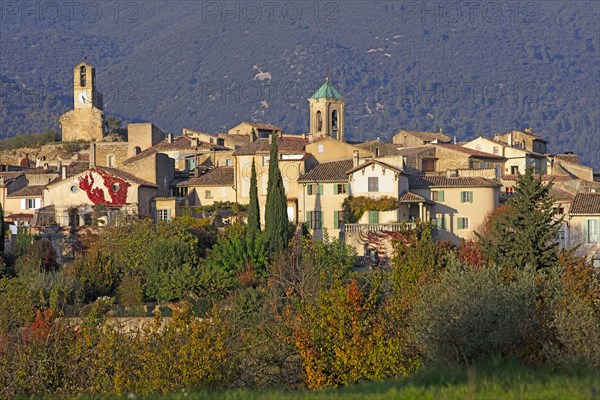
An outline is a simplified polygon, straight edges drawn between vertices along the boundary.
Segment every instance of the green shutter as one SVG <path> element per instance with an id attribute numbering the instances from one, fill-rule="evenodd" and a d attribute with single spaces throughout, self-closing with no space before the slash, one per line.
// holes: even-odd
<path id="1" fill-rule="evenodd" d="M 588 229 L 588 225 L 590 220 L 588 219 L 586 219 L 584 225 L 584 235 L 583 233 L 584 238 L 584 242 L 586 243 L 590 243 L 588 233 L 589 233 Z"/>
<path id="2" fill-rule="evenodd" d="M 334 229 L 339 229 L 339 211 L 334 211 L 333 217 L 334 219 L 334 225 L 333 223 Z"/>
<path id="3" fill-rule="evenodd" d="M 332 185 L 333 189 L 333 194 L 335 195 L 339 194 L 338 188 L 338 184 L 333 183 L 335 184 Z"/>
<path id="4" fill-rule="evenodd" d="M 307 185 L 307 195 L 312 195 L 312 184 L 308 184 L 310 185 Z"/>
<path id="5" fill-rule="evenodd" d="M 322 195 L 323 195 L 324 191 L 323 193 L 323 184 L 318 184 L 318 190 L 317 194 Z"/>
<path id="6" fill-rule="evenodd" d="M 307 211 L 306 214 L 306 224 L 308 228 L 312 228 L 311 221 L 311 214 L 310 216 L 311 212 L 309 211 Z"/>
<path id="7" fill-rule="evenodd" d="M 457 221 L 457 228 L 459 229 L 463 229 L 464 227 L 464 222 L 463 218 L 458 218 Z"/>
<path id="8" fill-rule="evenodd" d="M 350 184 L 348 183 L 344 184 L 346 185 L 346 194 L 349 194 L 350 192 Z"/>
<path id="9" fill-rule="evenodd" d="M 369 211 L 369 223 L 372 224 L 378 224 L 379 222 L 379 212 L 377 211 Z"/>
<path id="10" fill-rule="evenodd" d="M 323 229 L 324 225 L 324 212 L 321 211 L 320 214 L 320 228 Z"/>
<path id="11" fill-rule="evenodd" d="M 444 191 L 438 191 L 438 202 L 444 202 Z"/>
<path id="12" fill-rule="evenodd" d="M 473 192 L 471 191 L 468 192 L 469 199 L 469 203 L 473 203 Z"/>

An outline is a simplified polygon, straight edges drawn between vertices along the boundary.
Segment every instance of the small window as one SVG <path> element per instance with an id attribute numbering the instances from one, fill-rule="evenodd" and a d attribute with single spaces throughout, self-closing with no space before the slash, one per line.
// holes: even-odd
<path id="1" fill-rule="evenodd" d="M 471 191 L 462 191 L 461 194 L 461 203 L 473 203 L 473 192 Z"/>
<path id="2" fill-rule="evenodd" d="M 586 224 L 584 228 L 585 228 L 586 231 L 584 235 L 586 240 L 586 243 L 598 243 L 599 241 L 599 220 L 597 219 L 588 219 Z"/>
<path id="3" fill-rule="evenodd" d="M 157 214 L 159 222 L 160 221 L 169 221 L 170 219 L 170 210 L 166 209 L 159 209 L 161 210 L 157 210 Z"/>
<path id="4" fill-rule="evenodd" d="M 594 269 L 599 269 L 600 271 L 600 258 L 597 258 L 592 260 L 592 265 Z"/>
<path id="5" fill-rule="evenodd" d="M 563 230 L 559 230 L 558 233 L 558 239 L 560 242 L 564 242 L 565 240 L 565 231 Z"/>
<path id="6" fill-rule="evenodd" d="M 311 211 L 307 212 L 307 217 L 306 221 L 309 228 L 314 229 L 321 229 L 322 227 L 322 215 L 321 211 Z"/>
<path id="7" fill-rule="evenodd" d="M 482 146 L 481 144 L 477 144 L 475 147 L 477 151 L 478 150 L 481 151 L 482 150 Z"/>
<path id="8" fill-rule="evenodd" d="M 436 214 L 436 217 L 433 222 L 434 222 L 436 229 L 440 230 L 444 230 L 445 228 L 445 216 L 442 214 Z"/>
<path id="9" fill-rule="evenodd" d="M 334 228 L 338 230 L 343 223 L 343 211 L 334 211 Z"/>
<path id="10" fill-rule="evenodd" d="M 334 186 L 335 190 L 334 194 L 346 194 L 347 192 L 347 185 L 349 184 L 337 184 Z"/>
<path id="11" fill-rule="evenodd" d="M 506 187 L 505 191 L 506 195 L 510 195 L 509 196 L 514 194 L 514 187 L 510 186 L 511 187 Z"/>
<path id="12" fill-rule="evenodd" d="M 263 156 L 262 161 L 262 165 L 263 167 L 267 167 L 269 164 L 270 156 Z"/>
<path id="13" fill-rule="evenodd" d="M 80 188 L 76 185 L 72 185 L 70 189 L 71 192 L 73 193 L 77 193 L 79 189 Z"/>
<path id="14" fill-rule="evenodd" d="M 469 227 L 469 221 L 467 217 L 459 217 L 457 220 L 457 228 L 460 229 L 468 229 Z"/>
<path id="15" fill-rule="evenodd" d="M 229 167 L 233 166 L 233 161 L 230 159 L 226 159 L 226 166 Z"/>
<path id="16" fill-rule="evenodd" d="M 498 155 L 499 153 L 499 147 L 495 146 L 493 148 L 493 153 L 494 155 Z"/>
<path id="17" fill-rule="evenodd" d="M 205 198 L 208 199 L 212 199 L 212 195 L 210 190 L 206 190 L 205 193 Z"/>
<path id="18" fill-rule="evenodd" d="M 431 200 L 433 201 L 440 202 L 444 202 L 444 191 L 442 190 L 431 191 Z"/>
<path id="19" fill-rule="evenodd" d="M 318 153 L 323 153 L 324 151 L 324 146 L 321 144 L 319 144 L 318 147 Z"/>
<path id="20" fill-rule="evenodd" d="M 188 188 L 186 187 L 174 187 L 173 190 L 173 195 L 176 197 L 181 198 L 187 196 L 188 192 Z"/>
<path id="21" fill-rule="evenodd" d="M 26 209 L 32 209 L 36 208 L 36 199 L 26 199 L 25 202 Z"/>
<path id="22" fill-rule="evenodd" d="M 379 177 L 369 177 L 368 180 L 368 192 L 378 192 L 379 190 L 379 184 L 378 186 L 379 181 Z"/>
<path id="23" fill-rule="evenodd" d="M 511 166 L 511 169 L 510 170 L 512 175 L 517 175 L 519 171 L 518 168 L 518 166 Z"/>
<path id="24" fill-rule="evenodd" d="M 109 155 L 108 158 L 108 167 L 114 167 L 116 164 L 116 157 L 113 155 Z"/>
<path id="25" fill-rule="evenodd" d="M 307 195 L 323 195 L 323 184 L 308 184 L 307 187 Z"/>
<path id="26" fill-rule="evenodd" d="M 119 190 L 119 185 L 118 183 L 114 183 L 112 186 L 112 190 L 116 192 L 117 191 Z"/>
<path id="27" fill-rule="evenodd" d="M 369 224 L 378 224 L 379 222 L 379 211 L 374 210 L 370 210 L 368 216 L 369 214 Z"/>

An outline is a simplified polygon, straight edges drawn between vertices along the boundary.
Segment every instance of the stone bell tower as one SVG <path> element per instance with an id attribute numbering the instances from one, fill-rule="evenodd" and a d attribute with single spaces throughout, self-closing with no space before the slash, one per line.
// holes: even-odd
<path id="1" fill-rule="evenodd" d="M 103 101 L 102 94 L 96 89 L 96 83 L 95 68 L 85 61 L 76 65 L 73 72 L 74 76 L 73 85 L 74 109 L 64 114 L 60 117 L 60 123 L 62 130 L 62 141 L 100 141 L 103 137 Z"/>
<path id="2" fill-rule="evenodd" d="M 330 81 L 328 76 L 325 83 L 308 99 L 310 110 L 310 134 L 313 141 L 321 137 L 331 137 L 341 141 L 345 141 L 344 132 L 344 111 L 345 101 L 339 92 L 333 86 Z"/>

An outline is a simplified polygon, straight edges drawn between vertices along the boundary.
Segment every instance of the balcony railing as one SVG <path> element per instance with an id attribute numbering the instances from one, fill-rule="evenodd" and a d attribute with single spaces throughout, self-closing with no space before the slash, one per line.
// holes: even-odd
<path id="1" fill-rule="evenodd" d="M 412 223 L 398 222 L 400 223 L 389 223 L 367 224 L 361 224 L 357 223 L 349 224 L 344 224 L 342 228 L 344 232 L 396 232 L 406 230 L 411 230 L 415 228 L 416 224 Z"/>

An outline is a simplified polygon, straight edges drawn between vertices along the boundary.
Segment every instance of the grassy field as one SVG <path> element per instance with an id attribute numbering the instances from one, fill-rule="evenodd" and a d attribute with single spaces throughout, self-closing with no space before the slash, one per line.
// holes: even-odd
<path id="1" fill-rule="evenodd" d="M 217 392 L 205 391 L 175 393 L 163 399 L 272 399 L 395 399 L 491 399 L 495 400 L 548 399 L 564 400 L 569 399 L 600 399 L 600 374 L 596 371 L 581 369 L 558 372 L 523 366 L 516 363 L 500 361 L 494 361 L 487 364 L 469 368 L 429 368 L 414 376 L 400 379 L 381 382 L 366 382 L 342 388 L 313 391 L 302 390 L 290 391 L 268 390 L 264 391 L 242 390 L 232 390 Z"/>

